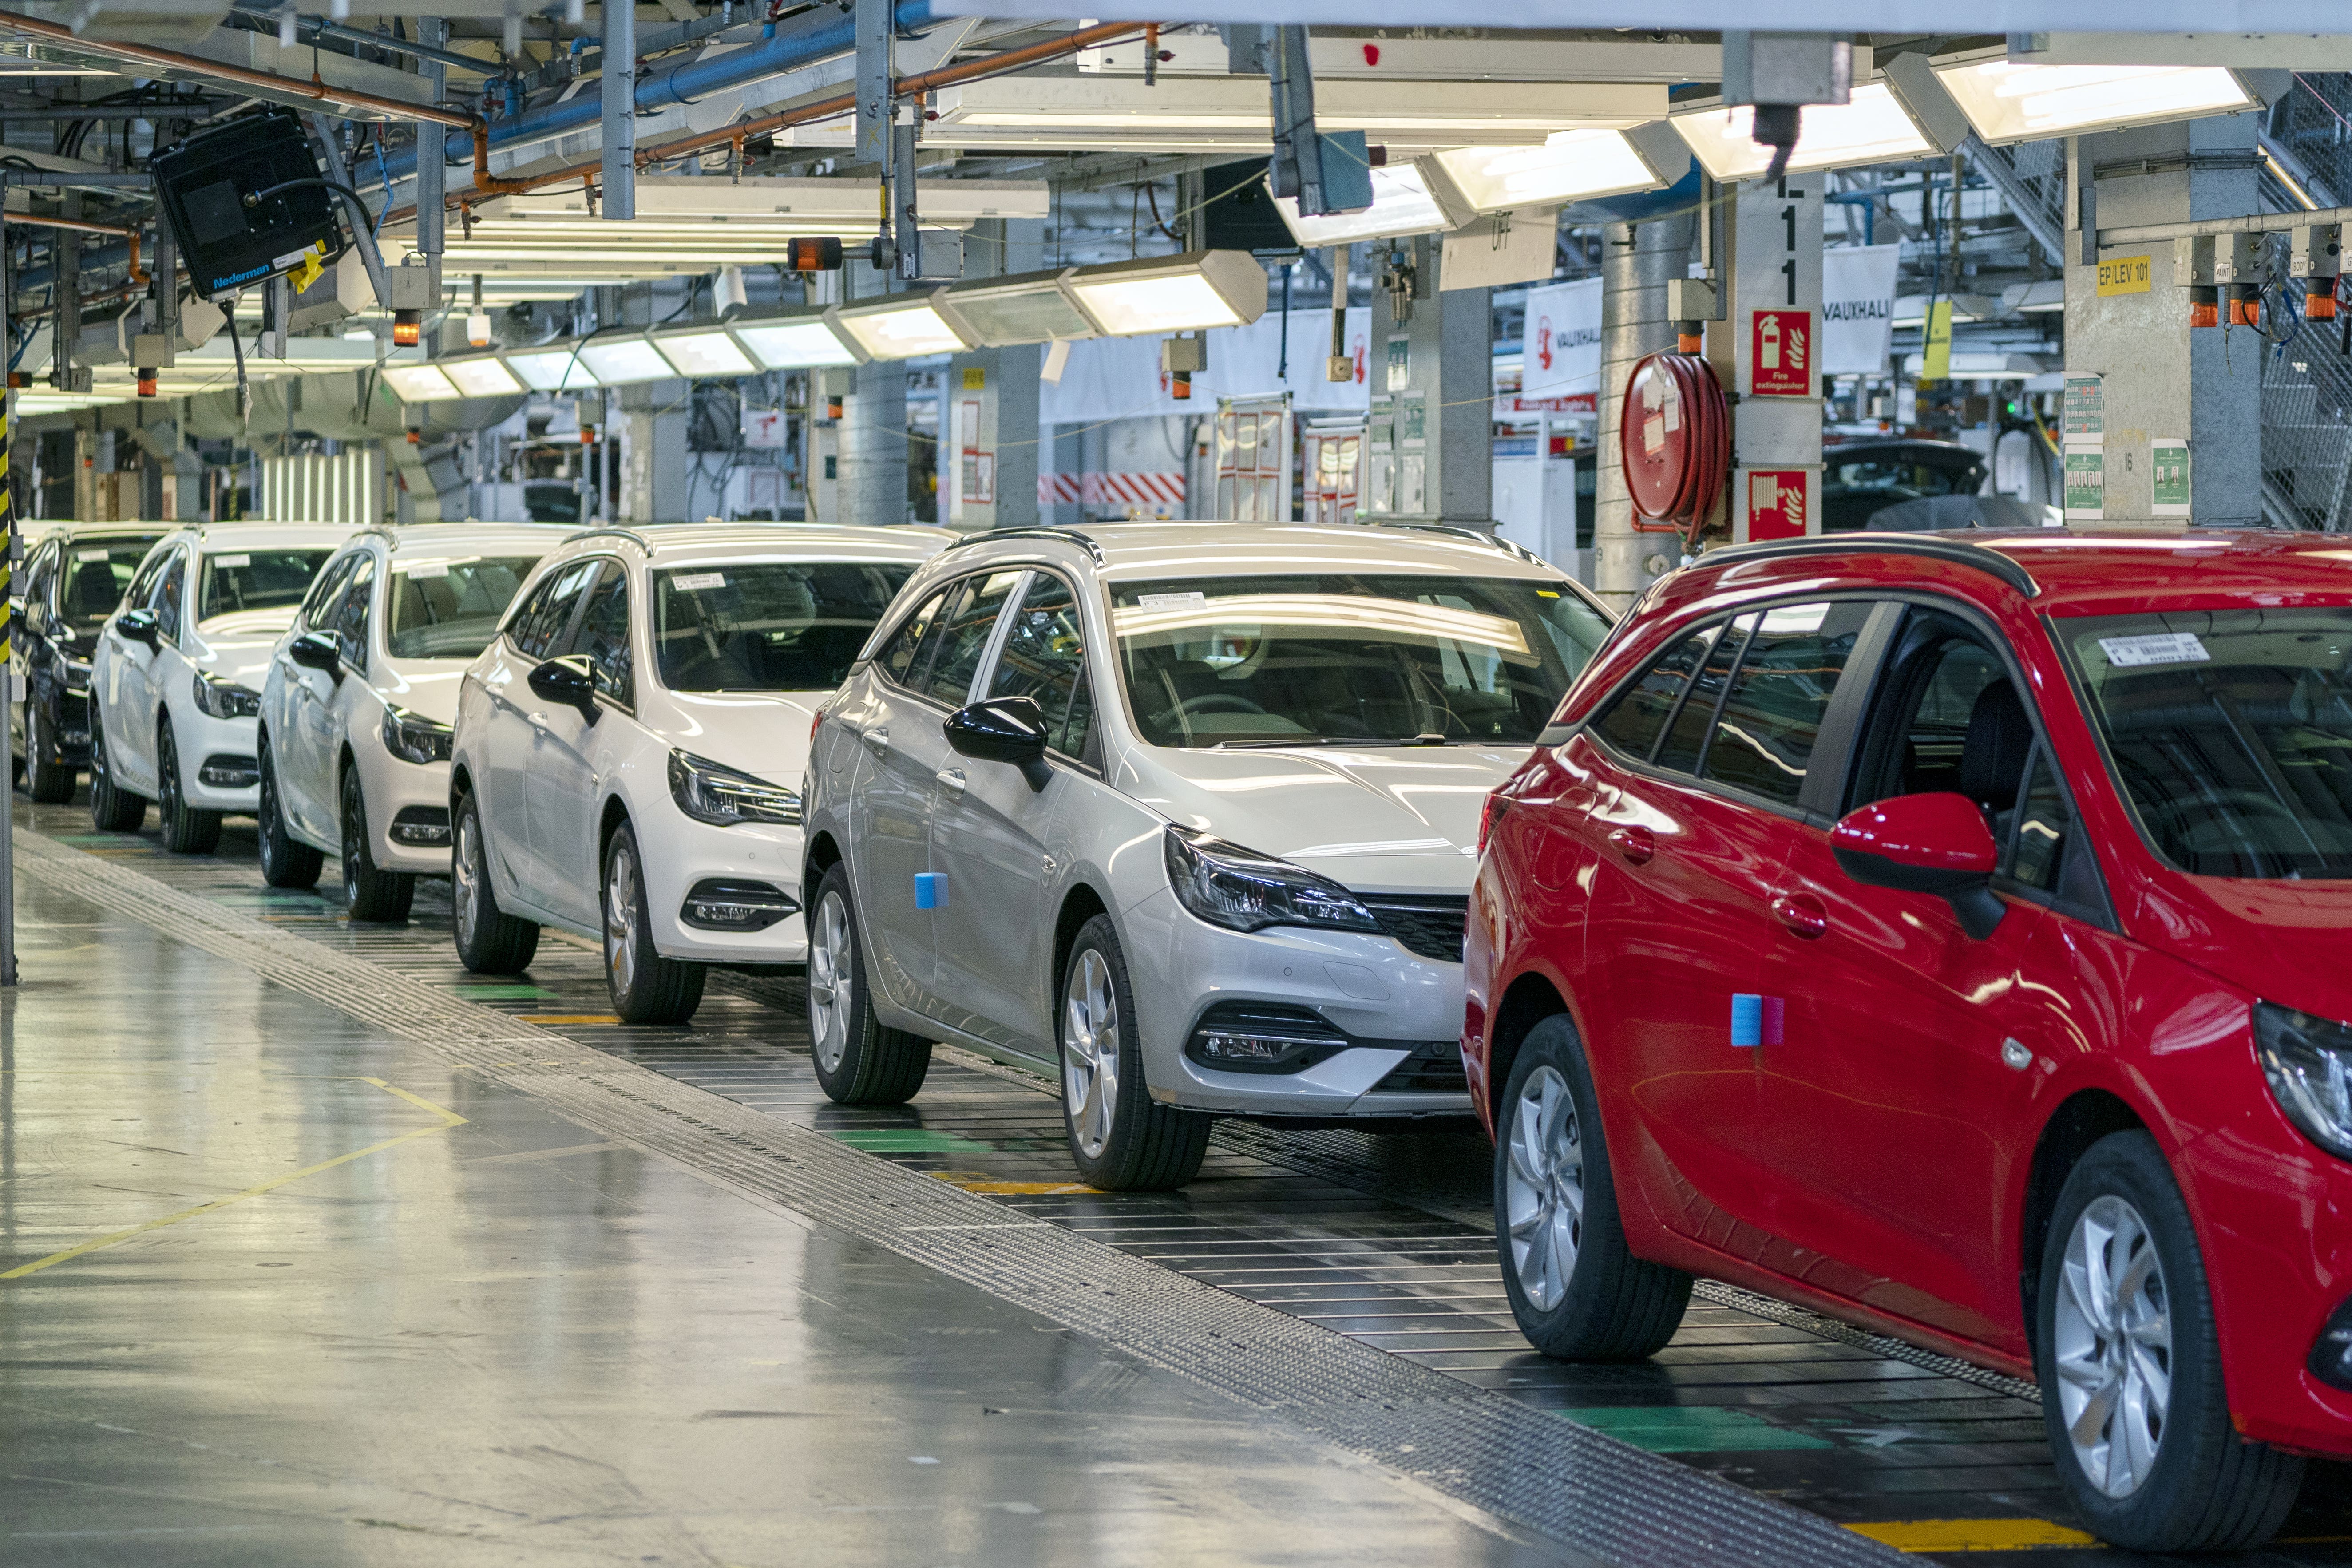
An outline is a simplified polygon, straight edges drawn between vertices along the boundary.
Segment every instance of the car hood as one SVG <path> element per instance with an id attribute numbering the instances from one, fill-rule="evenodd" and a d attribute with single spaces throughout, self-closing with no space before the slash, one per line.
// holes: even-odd
<path id="1" fill-rule="evenodd" d="M 1477 827 L 1485 798 L 1526 760 L 1528 747 L 1456 745 L 1443 746 L 1215 751 L 1138 747 L 1123 760 L 1123 788 L 1176 821 L 1255 850 L 1299 864 L 1360 891 L 1466 894 L 1475 873 Z"/>
<path id="2" fill-rule="evenodd" d="M 2143 939 L 2181 957 L 2255 997 L 2337 1021 L 2352 1022 L 2352 973 L 2342 963 L 2346 931 L 2352 927 L 2352 880 L 2263 881 L 2175 876 L 2143 898 L 2134 923 Z"/>
<path id="3" fill-rule="evenodd" d="M 294 607 L 246 611 L 216 616 L 197 625 L 188 651 L 192 663 L 205 672 L 259 692 L 262 688 L 278 643 L 292 625 L 298 610 Z"/>
<path id="4" fill-rule="evenodd" d="M 463 677 L 469 661 L 449 660 L 414 660 L 393 664 L 387 661 L 385 679 L 379 691 L 383 700 L 425 718 L 446 725 L 455 725 Z"/>
<path id="5" fill-rule="evenodd" d="M 807 760 L 809 734 L 816 710 L 833 695 L 830 691 L 798 693 L 665 693 L 665 714 L 649 719 L 646 728 L 680 749 L 790 788 L 799 789 Z"/>

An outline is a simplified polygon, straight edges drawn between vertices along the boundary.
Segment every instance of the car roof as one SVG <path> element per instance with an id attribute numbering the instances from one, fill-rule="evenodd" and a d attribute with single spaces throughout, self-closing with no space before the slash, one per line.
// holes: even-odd
<path id="1" fill-rule="evenodd" d="M 104 521 L 88 522 L 62 520 L 52 523 L 34 523 L 26 531 L 34 542 L 43 542 L 51 538 L 83 539 L 135 538 L 158 539 L 179 526 L 170 522 Z"/>
<path id="2" fill-rule="evenodd" d="M 436 522 L 380 527 L 366 531 L 381 539 L 395 556 L 430 555 L 435 556 L 475 555 L 515 549 L 544 555 L 578 532 L 572 525 L 469 521 L 463 523 Z"/>
<path id="3" fill-rule="evenodd" d="M 1558 580 L 1563 571 L 1481 530 L 1380 525 L 1330 526 L 1265 524 L 1206 520 L 1198 521 L 1109 523 L 1076 528 L 1001 529 L 965 535 L 951 558 L 985 564 L 982 551 L 996 545 L 1034 550 L 1040 542 L 1054 543 L 1093 559 L 1098 578 L 1108 581 L 1232 574 L 1256 575 L 1328 569 Z"/>
<path id="4" fill-rule="evenodd" d="M 667 566 L 709 560 L 741 560 L 767 555 L 793 559 L 847 561 L 865 560 L 912 563 L 929 559 L 957 537 L 950 531 L 921 525 L 871 527 L 814 523 L 743 523 L 709 522 L 574 529 L 564 542 L 625 542 L 636 543 L 649 565 Z"/>
<path id="5" fill-rule="evenodd" d="M 346 522 L 235 521 L 226 523 L 184 525 L 173 537 L 193 539 L 205 553 L 253 549 L 320 548 L 329 550 L 341 545 L 360 531 L 358 525 Z"/>

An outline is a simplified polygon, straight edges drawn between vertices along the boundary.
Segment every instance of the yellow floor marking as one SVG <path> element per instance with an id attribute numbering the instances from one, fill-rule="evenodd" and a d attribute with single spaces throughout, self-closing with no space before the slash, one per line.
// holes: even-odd
<path id="1" fill-rule="evenodd" d="M 466 1124 L 468 1119 L 377 1078 L 361 1079 L 443 1119 L 438 1124 L 411 1131 L 205 1203 L 82 1243 L 77 1246 L 0 1273 L 0 1282 L 20 1279 L 98 1250 L 107 1248 L 152 1231 L 263 1194 L 291 1183 L 367 1156 L 411 1140 Z"/>
<path id="2" fill-rule="evenodd" d="M 2103 1544 L 2093 1535 L 2043 1520 L 2028 1518 L 1969 1520 L 1927 1520 L 1849 1524 L 1844 1528 L 1898 1550 L 1911 1552 L 2000 1552 L 2053 1547 L 2096 1548 Z"/>
<path id="3" fill-rule="evenodd" d="M 976 1180 L 948 1173 L 933 1173 L 965 1191 L 990 1195 L 1055 1195 L 1089 1194 L 1098 1191 L 1083 1183 L 1002 1181 L 982 1179 Z"/>
<path id="4" fill-rule="evenodd" d="M 601 1014 L 525 1014 L 512 1015 L 520 1020 L 541 1026 L 616 1025 L 622 1022 L 617 1015 Z"/>

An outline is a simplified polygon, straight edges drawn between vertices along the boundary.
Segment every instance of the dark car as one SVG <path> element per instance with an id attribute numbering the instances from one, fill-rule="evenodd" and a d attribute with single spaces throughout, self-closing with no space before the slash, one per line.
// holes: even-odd
<path id="1" fill-rule="evenodd" d="M 98 633 L 121 603 L 125 587 L 142 559 L 168 529 L 152 524 L 90 523 L 66 525 L 47 534 L 35 548 L 21 578 L 24 598 L 15 647 L 24 665 L 26 695 L 22 709 L 10 714 L 11 754 L 23 760 L 27 791 L 35 801 L 58 804 L 71 798 L 78 771 L 88 763 L 89 744 L 89 692 L 91 654 Z"/>
<path id="2" fill-rule="evenodd" d="M 1899 503 L 1931 498 L 1974 496 L 1983 487 L 1989 468 L 1985 455 L 1958 443 L 1906 438 L 1855 442 L 1826 448 L 1822 483 L 1824 531 L 1834 532 L 1880 526 L 1872 520 L 1877 512 Z"/>

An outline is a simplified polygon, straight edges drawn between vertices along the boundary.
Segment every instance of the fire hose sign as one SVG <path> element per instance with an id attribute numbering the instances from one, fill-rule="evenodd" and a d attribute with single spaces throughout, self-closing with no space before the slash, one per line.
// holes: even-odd
<path id="1" fill-rule="evenodd" d="M 1811 396 L 1815 384 L 1813 343 L 1813 312 L 1809 310 L 1757 310 L 1753 316 L 1750 363 L 1752 395 Z"/>

